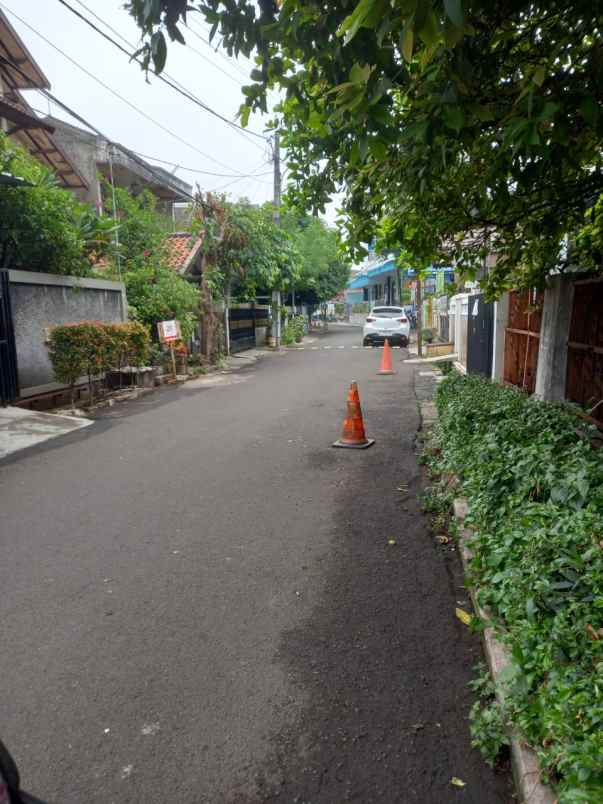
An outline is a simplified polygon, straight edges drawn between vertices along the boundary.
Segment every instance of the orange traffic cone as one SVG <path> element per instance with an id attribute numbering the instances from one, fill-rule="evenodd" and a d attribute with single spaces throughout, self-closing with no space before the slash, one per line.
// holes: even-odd
<path id="1" fill-rule="evenodd" d="M 378 374 L 381 375 L 391 375 L 396 373 L 393 369 L 391 351 L 388 339 L 386 337 L 384 344 L 382 355 L 381 365 Z"/>
<path id="2" fill-rule="evenodd" d="M 361 406 L 356 382 L 351 382 L 347 400 L 347 413 L 344 420 L 341 438 L 332 444 L 336 447 L 362 449 L 370 447 L 374 443 L 374 439 L 368 439 L 365 434 Z"/>

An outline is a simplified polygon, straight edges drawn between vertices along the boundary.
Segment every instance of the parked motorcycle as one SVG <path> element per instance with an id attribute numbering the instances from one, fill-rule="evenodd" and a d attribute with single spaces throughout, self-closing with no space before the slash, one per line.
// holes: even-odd
<path id="1" fill-rule="evenodd" d="M 413 305 L 404 306 L 405 313 L 410 323 L 411 329 L 417 329 L 417 323 L 416 310 Z"/>

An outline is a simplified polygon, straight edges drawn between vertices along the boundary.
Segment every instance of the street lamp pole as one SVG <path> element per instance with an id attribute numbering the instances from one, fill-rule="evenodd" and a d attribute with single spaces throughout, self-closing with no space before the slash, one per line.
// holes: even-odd
<path id="1" fill-rule="evenodd" d="M 274 136 L 273 156 L 274 174 L 274 220 L 277 226 L 280 226 L 281 186 L 280 155 L 280 145 L 279 134 L 276 132 Z M 279 348 L 281 341 L 281 294 L 280 289 L 272 290 L 272 335 L 274 347 Z"/>

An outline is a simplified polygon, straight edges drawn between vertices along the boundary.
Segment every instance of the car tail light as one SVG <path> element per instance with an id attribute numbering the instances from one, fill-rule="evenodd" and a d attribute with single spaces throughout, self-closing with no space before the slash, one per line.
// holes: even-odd
<path id="1" fill-rule="evenodd" d="M 366 322 L 369 323 L 375 322 L 377 319 L 369 316 L 369 317 L 366 318 Z"/>
<path id="2" fill-rule="evenodd" d="M 407 323 L 407 318 L 405 317 L 401 317 L 397 319 L 397 320 L 402 323 Z"/>

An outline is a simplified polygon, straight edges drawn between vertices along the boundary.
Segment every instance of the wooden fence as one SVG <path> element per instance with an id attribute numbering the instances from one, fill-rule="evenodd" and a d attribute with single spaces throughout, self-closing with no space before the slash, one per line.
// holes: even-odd
<path id="1" fill-rule="evenodd" d="M 534 289 L 521 291 L 511 291 L 509 295 L 509 309 L 508 322 L 505 332 L 504 381 L 519 387 L 533 394 L 535 388 L 539 346 L 543 298 L 541 293 Z"/>
<path id="2" fill-rule="evenodd" d="M 574 282 L 574 297 L 568 344 L 566 393 L 568 399 L 581 405 L 599 422 L 603 422 L 603 279 L 578 281 Z"/>

